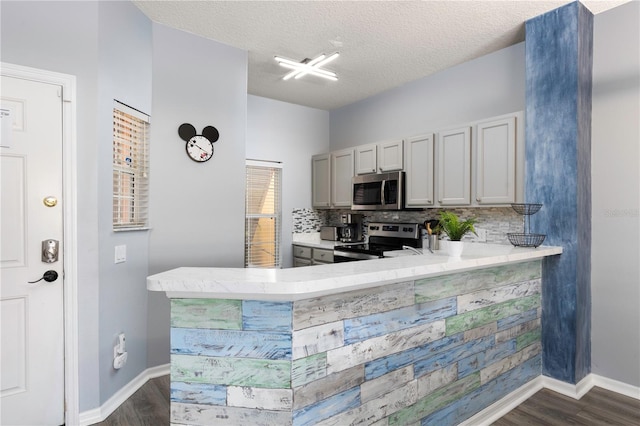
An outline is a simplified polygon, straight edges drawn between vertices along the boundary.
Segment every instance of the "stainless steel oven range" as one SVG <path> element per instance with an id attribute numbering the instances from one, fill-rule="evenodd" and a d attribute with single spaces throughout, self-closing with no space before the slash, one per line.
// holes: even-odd
<path id="1" fill-rule="evenodd" d="M 334 247 L 334 263 L 382 258 L 385 257 L 384 253 L 389 251 L 402 250 L 404 246 L 418 248 L 422 248 L 422 240 L 420 234 L 420 224 L 416 223 L 394 223 L 372 222 L 367 227 L 368 243 L 348 245 L 340 245 Z"/>

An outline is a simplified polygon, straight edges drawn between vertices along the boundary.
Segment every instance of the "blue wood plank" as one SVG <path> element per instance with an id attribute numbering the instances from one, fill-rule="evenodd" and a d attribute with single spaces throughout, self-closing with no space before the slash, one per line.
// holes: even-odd
<path id="1" fill-rule="evenodd" d="M 310 405 L 302 409 L 294 411 L 293 416 L 293 426 L 305 426 L 314 424 L 343 412 L 360 406 L 360 390 L 359 386 L 346 391 L 323 400 L 315 404 Z"/>
<path id="2" fill-rule="evenodd" d="M 242 321 L 244 330 L 265 330 L 287 332 L 292 331 L 292 318 L 293 302 L 254 301 L 242 301 Z"/>
<path id="3" fill-rule="evenodd" d="M 471 374 L 495 362 L 515 353 L 516 353 L 516 340 L 515 338 L 497 345 L 483 352 L 478 353 L 458 361 L 458 378 L 461 378 Z"/>
<path id="4" fill-rule="evenodd" d="M 522 313 L 517 314 L 504 318 L 497 320 L 497 330 L 500 331 L 507 329 L 526 322 L 533 320 L 537 318 L 537 307 L 536 309 L 532 309 Z"/>
<path id="5" fill-rule="evenodd" d="M 226 386 L 210 384 L 187 383 L 185 382 L 172 381 L 170 391 L 171 401 L 176 402 L 196 404 L 219 405 L 226 405 Z"/>
<path id="6" fill-rule="evenodd" d="M 424 324 L 448 317 L 453 316 L 457 314 L 457 306 L 455 297 L 433 301 L 380 313 L 359 317 L 344 320 L 345 340 L 345 344 L 350 344 L 404 329 Z"/>
<path id="7" fill-rule="evenodd" d="M 395 370 L 399 369 L 423 359 L 427 358 L 461 344 L 463 341 L 463 333 L 446 337 L 412 349 L 407 350 L 371 361 L 365 364 L 365 380 L 370 380 L 381 376 Z"/>
<path id="8" fill-rule="evenodd" d="M 495 337 L 493 335 L 474 340 L 464 344 L 453 347 L 428 358 L 417 361 L 414 365 L 414 374 L 416 378 L 420 377 L 430 372 L 443 368 L 460 359 L 489 349 L 494 347 Z"/>
<path id="9" fill-rule="evenodd" d="M 444 408 L 426 417 L 421 420 L 421 426 L 444 425 L 456 425 L 476 414 L 495 402 L 537 377 L 541 374 L 542 364 L 541 356 L 539 355 L 531 359 L 508 371 Z"/>
<path id="10" fill-rule="evenodd" d="M 287 333 L 270 333 L 258 331 L 212 330 L 205 329 L 171 328 L 171 353 L 177 354 L 202 355 L 220 357 L 236 357 L 281 360 L 291 360 L 292 342 L 291 335 Z"/>

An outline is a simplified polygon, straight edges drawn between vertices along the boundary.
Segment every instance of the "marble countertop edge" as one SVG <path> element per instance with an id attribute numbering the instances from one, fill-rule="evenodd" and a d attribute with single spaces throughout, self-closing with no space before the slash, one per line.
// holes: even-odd
<path id="1" fill-rule="evenodd" d="M 460 258 L 450 258 L 443 253 L 396 257 L 365 261 L 322 265 L 285 269 L 182 267 L 147 277 L 147 288 L 151 291 L 165 291 L 169 298 L 208 298 L 279 301 L 294 301 L 374 287 L 391 283 L 432 277 L 494 266 L 524 262 L 562 253 L 562 247 L 542 246 L 532 249 L 486 244 L 472 244 Z"/>

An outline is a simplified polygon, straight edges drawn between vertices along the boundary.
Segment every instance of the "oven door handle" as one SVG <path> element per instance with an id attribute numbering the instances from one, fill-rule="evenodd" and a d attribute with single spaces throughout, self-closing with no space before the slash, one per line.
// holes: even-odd
<path id="1" fill-rule="evenodd" d="M 381 204 L 384 206 L 386 204 L 385 195 L 386 179 L 384 179 L 383 181 L 382 179 L 381 192 Z"/>

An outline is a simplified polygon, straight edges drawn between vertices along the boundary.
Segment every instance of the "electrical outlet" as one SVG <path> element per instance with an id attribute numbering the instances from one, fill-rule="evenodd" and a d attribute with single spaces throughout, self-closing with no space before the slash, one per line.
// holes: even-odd
<path id="1" fill-rule="evenodd" d="M 478 242 L 486 242 L 487 240 L 487 230 L 485 229 L 479 228 L 475 228 L 477 236 L 474 236 L 474 240 Z"/>
<path id="2" fill-rule="evenodd" d="M 115 246 L 115 256 L 114 263 L 119 264 L 117 263 L 122 263 L 126 261 L 126 245 L 117 245 L 119 246 Z"/>

